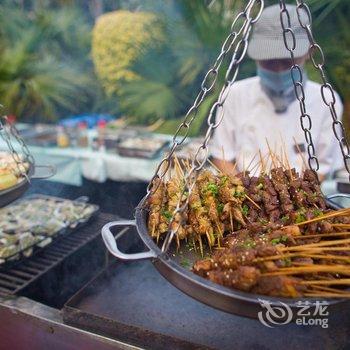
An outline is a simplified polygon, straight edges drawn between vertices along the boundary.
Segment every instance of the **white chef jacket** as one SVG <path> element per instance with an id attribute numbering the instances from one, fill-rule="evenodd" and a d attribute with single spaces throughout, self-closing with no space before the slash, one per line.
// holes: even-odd
<path id="1" fill-rule="evenodd" d="M 223 107 L 225 112 L 222 122 L 215 131 L 210 146 L 210 152 L 212 157 L 229 161 L 235 160 L 239 171 L 248 166 L 252 159 L 256 157 L 251 166 L 259 160 L 258 152 L 259 148 L 263 156 L 268 154 L 268 144 L 274 153 L 281 158 L 283 153 L 287 153 L 290 165 L 300 171 L 303 167 L 303 160 L 295 145 L 297 142 L 300 150 L 305 150 L 303 154 L 307 163 L 308 158 L 305 137 L 300 124 L 300 109 L 298 100 L 293 101 L 285 112 L 276 114 L 273 104 L 261 86 L 259 77 L 253 77 L 236 82 L 230 87 L 230 91 Z M 325 174 L 342 168 L 343 162 L 339 146 L 332 129 L 332 119 L 328 108 L 323 102 L 320 91 L 320 84 L 308 80 L 305 84 L 305 96 L 306 110 L 312 120 L 312 127 L 311 131 L 320 167 L 319 174 Z M 343 108 L 340 98 L 336 93 L 336 109 L 339 120 L 342 116 Z"/>

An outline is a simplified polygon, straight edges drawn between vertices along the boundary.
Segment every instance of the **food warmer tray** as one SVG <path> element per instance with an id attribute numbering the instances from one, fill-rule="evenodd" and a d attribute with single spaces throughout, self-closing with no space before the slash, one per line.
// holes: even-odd
<path id="1" fill-rule="evenodd" d="M 5 206 L 19 198 L 26 192 L 29 187 L 31 178 L 33 177 L 35 168 L 33 164 L 29 162 L 29 168 L 27 172 L 27 176 L 22 179 L 22 181 L 11 187 L 0 191 L 0 208 Z"/>
<path id="2" fill-rule="evenodd" d="M 153 159 L 157 157 L 162 150 L 166 148 L 169 144 L 169 141 L 164 141 L 160 147 L 159 147 L 155 150 L 142 149 L 138 148 L 124 147 L 119 144 L 117 144 L 116 148 L 117 152 L 120 156 L 127 157 L 138 158 Z"/>
<path id="3" fill-rule="evenodd" d="M 52 234 L 48 235 L 42 234 L 44 237 L 40 240 L 17 252 L 5 258 L 1 258 L 0 268 L 7 268 L 17 264 L 30 257 L 36 254 L 58 240 L 87 224 L 89 221 L 99 213 L 99 206 L 92 204 L 88 203 L 88 197 L 83 196 L 73 200 L 68 200 L 74 202 L 85 203 L 93 207 L 93 211 L 91 215 L 84 219 L 80 219 L 73 224 L 75 225 L 67 226 L 59 230 Z M 21 203 L 19 202 L 34 199 L 50 199 L 56 201 L 64 201 L 68 199 L 45 195 L 40 195 L 34 194 L 17 200 L 12 204 Z M 51 239 L 50 243 L 41 247 L 39 246 L 46 240 L 50 238 Z M 31 250 L 33 250 L 32 254 L 25 255 L 25 253 Z"/>
<path id="4" fill-rule="evenodd" d="M 176 254 L 176 250 L 173 246 L 166 252 L 162 252 L 161 250 L 149 235 L 147 225 L 148 211 L 145 207 L 144 203 L 147 197 L 144 197 L 135 210 L 135 220 L 129 220 L 112 222 L 105 225 L 102 229 L 102 235 L 104 242 L 111 254 L 120 259 L 129 261 L 133 260 L 150 259 L 158 271 L 170 282 L 179 289 L 190 296 L 212 307 L 234 314 L 256 318 L 262 309 L 259 300 L 263 299 L 267 301 L 273 306 L 280 306 L 280 301 L 286 304 L 293 310 L 297 310 L 298 306 L 297 302 L 303 302 L 308 301 L 311 308 L 315 308 L 320 298 L 280 298 L 263 295 L 259 295 L 228 288 L 212 282 L 197 275 L 190 271 L 190 268 L 194 262 L 200 258 L 195 252 L 186 250 L 182 247 L 183 255 Z M 125 254 L 118 249 L 117 242 L 121 235 L 125 233 L 125 230 L 118 235 L 114 236 L 111 231 L 111 227 L 124 227 L 127 226 L 135 226 L 138 234 L 149 251 L 132 254 Z M 348 300 L 342 299 L 326 299 L 329 304 L 329 308 L 335 308 Z M 339 209 L 339 206 L 333 201 L 334 195 L 330 201 L 328 198 L 327 203 L 330 208 Z M 182 266 L 181 261 L 185 258 L 188 262 L 187 268 Z"/>

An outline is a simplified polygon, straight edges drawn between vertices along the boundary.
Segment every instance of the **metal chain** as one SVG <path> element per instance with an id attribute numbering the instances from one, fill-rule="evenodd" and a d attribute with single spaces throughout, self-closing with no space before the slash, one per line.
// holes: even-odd
<path id="1" fill-rule="evenodd" d="M 19 134 L 18 131 L 13 124 L 8 120 L 7 116 L 0 116 L 0 136 L 5 142 L 16 165 L 18 171 L 22 176 L 27 177 L 27 174 L 24 166 L 23 165 L 23 160 L 31 163 L 34 165 L 35 163 L 34 158 L 30 152 L 27 146 Z M 23 159 L 21 157 L 15 148 L 12 141 L 14 138 L 21 148 L 21 152 L 25 158 Z"/>
<path id="2" fill-rule="evenodd" d="M 211 108 L 207 120 L 208 127 L 202 145 L 198 148 L 192 161 L 191 167 L 184 179 L 185 183 L 176 208 L 169 223 L 169 229 L 162 247 L 163 252 L 167 251 L 174 237 L 177 233 L 179 229 L 185 222 L 185 215 L 183 215 L 188 206 L 190 197 L 198 176 L 198 172 L 204 167 L 208 157 L 208 144 L 215 129 L 219 126 L 223 119 L 225 112 L 223 105 L 230 91 L 229 87 L 234 83 L 237 78 L 240 64 L 244 58 L 247 51 L 249 37 L 253 24 L 259 19 L 264 7 L 264 0 L 250 0 L 247 5 L 244 11 L 239 14 L 234 21 L 231 30 L 231 35 L 235 38 L 230 45 L 231 46 L 239 39 L 234 48 L 230 64 L 225 76 L 225 82 L 221 90 L 218 98 Z M 238 18 L 244 16 L 245 20 L 241 28 L 237 32 L 233 32 Z M 258 4 L 257 15 L 254 17 L 250 16 L 252 12 Z M 179 220 L 175 228 L 173 228 L 175 220 Z"/>
<path id="3" fill-rule="evenodd" d="M 305 97 L 305 93 L 303 83 L 303 76 L 301 68 L 296 62 L 294 52 L 296 48 L 296 39 L 294 31 L 292 28 L 290 14 L 287 8 L 285 0 L 279 0 L 280 8 L 280 19 L 283 32 L 283 39 L 286 48 L 290 53 L 292 64 L 290 71 L 294 86 L 294 89 L 296 97 L 299 102 L 300 112 L 300 121 L 301 127 L 304 133 L 307 145 L 308 159 L 308 164 L 311 170 L 313 170 L 316 175 L 319 168 L 319 162 L 316 154 L 311 132 L 312 122 L 310 115 L 306 112 Z"/>
<path id="4" fill-rule="evenodd" d="M 21 152 L 24 156 L 25 160 L 29 162 L 33 165 L 35 165 L 35 160 L 33 156 L 27 146 L 23 139 L 20 135 L 17 129 L 13 123 L 8 122 L 9 124 L 10 132 L 20 146 L 21 148 Z"/>
<path id="5" fill-rule="evenodd" d="M 310 9 L 304 0 L 296 0 L 297 8 L 296 10 L 298 19 L 301 26 L 307 34 L 310 43 L 309 52 L 312 63 L 316 70 L 318 70 L 322 79 L 321 92 L 322 99 L 325 105 L 329 108 L 331 116 L 333 120 L 332 126 L 334 134 L 338 142 L 342 155 L 343 155 L 344 165 L 349 175 L 349 181 L 350 179 L 350 151 L 349 144 L 347 140 L 344 125 L 338 118 L 335 107 L 336 99 L 334 90 L 332 86 L 329 82 L 324 68 L 325 66 L 325 57 L 321 48 L 314 38 L 312 31 L 312 18 Z M 303 12 L 306 16 L 307 20 L 303 22 L 302 16 Z"/>
<path id="6" fill-rule="evenodd" d="M 248 24 L 251 10 L 255 3 L 259 1 L 250 0 L 244 11 L 241 12 L 237 15 L 232 23 L 230 33 L 226 38 L 221 48 L 221 50 L 213 65 L 205 75 L 203 80 L 200 86 L 200 90 L 194 101 L 194 102 L 186 114 L 175 133 L 172 140 L 172 145 L 169 152 L 167 154 L 161 161 L 157 167 L 153 176 L 147 188 L 146 198 L 156 191 L 159 185 L 159 183 L 155 187 L 154 180 L 158 178 L 163 179 L 169 169 L 173 155 L 178 146 L 182 145 L 188 136 L 191 124 L 195 120 L 199 108 L 210 92 L 214 90 L 216 84 L 220 69 L 225 58 L 232 48 L 237 39 L 242 33 L 244 29 Z M 240 19 L 244 19 L 244 23 L 240 29 L 236 31 L 236 27 L 237 23 Z"/>
<path id="7" fill-rule="evenodd" d="M 18 173 L 22 175 L 24 173 L 22 165 L 22 161 L 21 157 L 17 152 L 13 146 L 11 139 L 11 135 L 8 128 L 8 124 L 2 120 L 5 117 L 1 117 L 0 120 L 0 135 L 1 137 L 5 142 L 16 165 Z"/>

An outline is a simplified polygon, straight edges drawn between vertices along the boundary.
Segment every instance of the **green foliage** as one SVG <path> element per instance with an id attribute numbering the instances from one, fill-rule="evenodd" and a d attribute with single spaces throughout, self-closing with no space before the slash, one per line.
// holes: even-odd
<path id="1" fill-rule="evenodd" d="M 117 96 L 122 85 L 126 82 L 132 82 L 140 78 L 132 68 L 133 63 L 142 55 L 144 49 L 157 49 L 163 40 L 162 22 L 155 14 L 147 12 L 132 12 L 123 10 L 111 12 L 103 15 L 98 18 L 93 30 L 92 55 L 96 72 L 108 96 L 114 95 Z"/>
<path id="2" fill-rule="evenodd" d="M 164 19 L 164 33 L 166 40 L 160 48 L 147 50 L 135 62 L 131 69 L 141 79 L 124 83 L 119 92 L 121 107 L 126 114 L 130 114 L 135 122 L 150 123 L 162 118 L 167 121 L 156 131 L 175 133 L 180 118 L 184 116 L 198 92 L 199 85 L 209 67 L 218 55 L 224 38 L 229 31 L 231 18 L 227 19 L 227 11 L 237 0 L 225 6 L 223 2 L 218 2 L 217 6 L 209 7 L 201 0 L 190 1 L 181 0 L 174 3 L 162 6 L 161 14 Z M 200 126 L 209 111 L 210 105 L 206 104 L 198 114 L 196 132 L 199 132 Z M 218 86 L 224 79 L 221 73 L 218 80 Z M 174 118 L 178 118 L 176 122 L 169 122 Z"/>
<path id="3" fill-rule="evenodd" d="M 149 124 L 161 119 L 165 121 L 156 131 L 174 133 L 199 91 L 200 83 L 209 67 L 213 63 L 228 32 L 234 15 L 248 3 L 242 0 L 218 0 L 214 1 L 196 0 L 115 0 L 2 0 L 0 6 L 0 103 L 6 105 L 9 113 L 13 113 L 22 119 L 32 119 L 53 120 L 71 113 L 93 111 L 119 113 L 120 108 L 132 123 Z M 332 83 L 345 101 L 345 120 L 350 119 L 350 52 L 350 2 L 346 0 L 308 0 L 312 11 L 314 36 L 325 52 L 327 73 Z M 92 50 L 92 54 L 99 62 L 94 65 L 102 84 L 96 79 L 90 59 L 93 21 L 101 12 L 114 11 L 125 14 L 115 21 L 111 13 L 98 17 L 96 26 L 105 19 L 108 24 L 93 41 L 102 53 Z M 204 124 L 210 107 L 218 95 L 216 89 L 199 110 L 191 128 L 190 136 L 197 135 Z M 246 59 L 240 70 L 239 79 L 255 74 L 255 63 Z M 318 73 L 309 62 L 307 69 L 309 76 L 312 80 L 320 81 Z M 276 4 L 275 0 L 266 0 L 265 5 Z M 218 80 L 218 86 L 224 81 L 222 72 Z M 107 61 L 100 58 L 104 55 L 109 57 Z"/>
<path id="4" fill-rule="evenodd" d="M 7 113 L 16 115 L 20 119 L 27 119 L 56 120 L 59 114 L 65 112 L 70 113 L 79 111 L 80 106 L 88 101 L 90 78 L 89 74 L 82 74 L 81 68 L 88 65 L 87 57 L 89 50 L 90 30 L 78 10 L 67 8 L 63 8 L 52 11 L 48 10 L 28 13 L 6 3 L 0 6 L 0 101 L 5 107 Z"/>
<path id="5" fill-rule="evenodd" d="M 13 114 L 19 117 L 33 117 L 39 114 L 42 118 L 49 119 L 54 119 L 56 115 L 58 107 L 73 111 L 77 110 L 76 100 L 78 91 L 84 87 L 86 83 L 86 78 L 82 75 L 78 74 L 68 66 L 61 65 L 51 57 L 47 55 L 39 59 L 34 53 L 29 51 L 25 44 L 25 40 L 17 43 L 14 47 L 5 49 L 1 52 L 0 69 L 0 97 L 8 113 Z M 80 95 L 81 102 L 83 102 L 83 95 Z"/>

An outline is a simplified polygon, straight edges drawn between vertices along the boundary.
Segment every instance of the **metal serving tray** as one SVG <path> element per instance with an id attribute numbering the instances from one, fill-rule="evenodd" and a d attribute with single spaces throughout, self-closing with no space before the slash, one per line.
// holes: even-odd
<path id="1" fill-rule="evenodd" d="M 61 237 L 68 235 L 77 229 L 83 226 L 93 218 L 99 211 L 99 206 L 92 204 L 88 204 L 88 197 L 80 197 L 75 200 L 71 200 L 52 196 L 42 195 L 38 195 L 34 194 L 23 198 L 19 199 L 12 203 L 11 206 L 24 201 L 39 199 L 48 199 L 53 200 L 59 202 L 65 201 L 69 201 L 87 204 L 93 208 L 93 213 L 87 218 L 78 220 L 69 226 L 62 228 L 50 235 L 43 233 L 44 238 L 21 250 L 5 258 L 1 258 L 2 262 L 1 261 L 0 266 L 5 268 L 9 267 L 21 262 L 27 258 L 34 255 L 54 242 Z M 44 246 L 40 247 L 40 246 L 46 239 L 51 239 L 50 243 Z M 25 253 L 31 250 L 33 250 L 32 254 L 25 255 Z"/>
<path id="2" fill-rule="evenodd" d="M 169 141 L 164 141 L 161 146 L 154 150 L 143 149 L 139 148 L 132 148 L 124 147 L 120 144 L 117 144 L 116 149 L 117 153 L 121 156 L 126 157 L 139 158 L 152 159 L 156 157 L 159 153 L 169 145 Z"/>
<path id="3" fill-rule="evenodd" d="M 186 251 L 184 255 L 180 257 L 177 253 L 175 248 L 170 248 L 168 252 L 162 252 L 161 250 L 150 236 L 148 232 L 147 223 L 148 211 L 145 207 L 144 203 L 145 197 L 135 210 L 135 220 L 128 220 L 112 222 L 104 226 L 102 230 L 102 236 L 107 247 L 111 254 L 120 259 L 128 261 L 146 259 L 150 259 L 159 272 L 170 282 L 182 291 L 192 297 L 206 304 L 216 308 L 230 313 L 254 318 L 258 317 L 258 313 L 263 310 L 259 299 L 267 300 L 272 307 L 278 307 L 281 302 L 289 306 L 292 310 L 296 311 L 299 306 L 299 302 L 308 302 L 311 308 L 315 309 L 321 298 L 287 298 L 259 295 L 225 287 L 221 285 L 214 283 L 195 274 L 190 269 L 192 263 L 198 259 L 198 255 L 193 251 Z M 138 234 L 149 251 L 132 254 L 125 254 L 118 249 L 117 242 L 120 238 L 121 234 L 114 236 L 111 231 L 111 227 L 119 227 L 132 226 L 136 227 Z M 346 299 L 325 299 L 329 304 L 331 308 L 347 301 Z M 332 201 L 328 200 L 328 206 L 335 209 L 340 207 L 333 201 L 336 196 L 332 196 Z M 184 256 L 189 263 L 187 267 L 181 266 L 181 260 Z"/>

